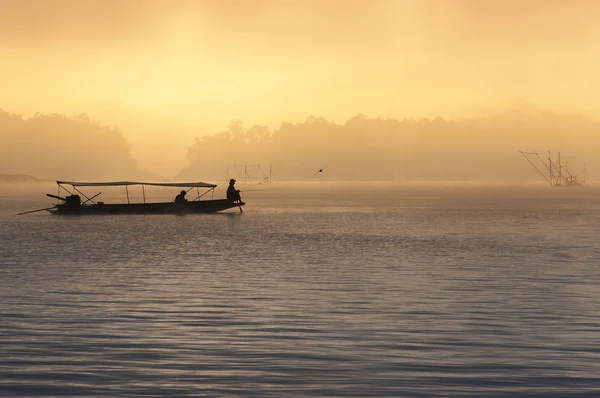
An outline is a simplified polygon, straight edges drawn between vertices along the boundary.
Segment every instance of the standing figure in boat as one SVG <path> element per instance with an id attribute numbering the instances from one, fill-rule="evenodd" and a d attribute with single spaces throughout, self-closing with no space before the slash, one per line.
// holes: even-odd
<path id="1" fill-rule="evenodd" d="M 185 203 L 188 201 L 185 199 L 186 191 L 184 190 L 182 190 L 176 197 L 174 202 L 177 203 Z"/>
<path id="2" fill-rule="evenodd" d="M 230 179 L 229 186 L 226 193 L 226 196 L 228 200 L 233 202 L 237 201 L 241 202 L 240 191 L 235 188 L 235 184 L 236 180 L 234 179 Z"/>

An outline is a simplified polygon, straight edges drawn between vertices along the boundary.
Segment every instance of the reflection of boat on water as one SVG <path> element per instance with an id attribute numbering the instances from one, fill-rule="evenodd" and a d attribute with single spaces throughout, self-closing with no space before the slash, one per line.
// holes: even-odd
<path id="1" fill-rule="evenodd" d="M 549 150 L 547 162 L 542 159 L 538 153 L 534 150 L 533 152 L 520 152 L 524 157 L 544 179 L 547 182 L 552 186 L 582 186 L 586 184 L 586 180 L 585 176 L 586 172 L 585 162 L 584 165 L 584 178 L 577 175 L 567 162 L 562 165 L 560 152 L 558 152 L 558 156 L 556 161 L 552 159 L 552 154 Z"/>
<path id="2" fill-rule="evenodd" d="M 129 181 L 111 182 L 77 182 L 57 181 L 58 187 L 58 195 L 47 194 L 47 196 L 60 200 L 62 202 L 50 208 L 42 209 L 56 215 L 101 215 L 124 214 L 179 214 L 202 213 L 215 213 L 237 207 L 241 208 L 245 203 L 241 201 L 233 201 L 226 199 L 200 199 L 210 192 L 214 197 L 214 190 L 217 185 L 200 182 L 176 183 L 133 182 Z M 146 186 L 151 186 L 179 188 L 185 188 L 185 194 L 196 188 L 197 196 L 192 200 L 179 202 L 175 201 L 169 202 L 146 202 Z M 92 196 L 88 196 L 81 192 L 80 187 L 124 187 L 128 203 L 119 203 L 111 204 L 95 200 L 101 193 Z M 143 203 L 131 203 L 129 196 L 129 187 L 138 185 L 142 187 Z M 69 194 L 64 197 L 60 195 L 63 190 Z"/>

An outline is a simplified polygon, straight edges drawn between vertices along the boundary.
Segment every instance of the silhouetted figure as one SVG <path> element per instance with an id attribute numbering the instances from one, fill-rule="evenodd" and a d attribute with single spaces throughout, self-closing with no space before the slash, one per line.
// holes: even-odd
<path id="1" fill-rule="evenodd" d="M 234 179 L 230 179 L 229 186 L 226 193 L 227 199 L 233 202 L 238 201 L 242 202 L 241 201 L 240 191 L 236 189 L 235 188 L 235 184 L 236 180 Z"/>
<path id="2" fill-rule="evenodd" d="M 187 201 L 185 198 L 186 192 L 187 191 L 183 190 L 176 196 L 175 201 L 175 203 L 186 203 Z"/>
<path id="3" fill-rule="evenodd" d="M 81 206 L 81 199 L 79 195 L 73 194 L 66 197 L 65 204 L 70 207 L 77 207 Z"/>

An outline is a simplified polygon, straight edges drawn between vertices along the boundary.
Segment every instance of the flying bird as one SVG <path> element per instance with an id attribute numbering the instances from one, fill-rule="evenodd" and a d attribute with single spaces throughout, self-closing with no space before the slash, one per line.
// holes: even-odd
<path id="1" fill-rule="evenodd" d="M 320 169 L 315 173 L 312 175 L 317 175 L 318 173 L 322 173 L 324 169 L 328 167 L 329 166 L 326 166 Z"/>

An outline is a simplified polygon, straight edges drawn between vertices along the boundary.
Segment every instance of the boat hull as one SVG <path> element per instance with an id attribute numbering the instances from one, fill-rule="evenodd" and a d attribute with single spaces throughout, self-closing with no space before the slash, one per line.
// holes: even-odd
<path id="1" fill-rule="evenodd" d="M 158 203 L 113 204 L 99 204 L 75 206 L 64 204 L 58 205 L 54 208 L 47 210 L 54 215 L 109 215 L 132 214 L 175 214 L 180 215 L 184 214 L 205 213 L 217 213 L 228 209 L 242 207 L 244 203 L 239 203 L 224 199 L 195 201 L 183 203 L 166 202 Z"/>

